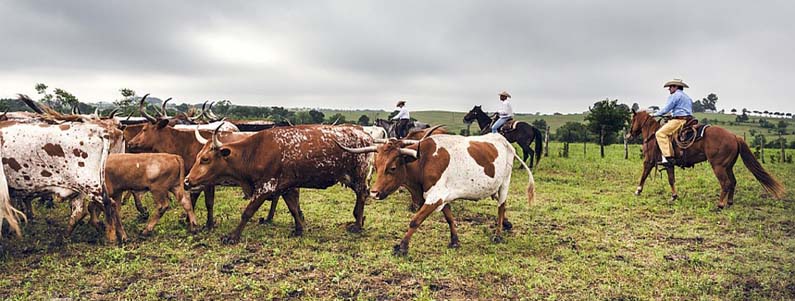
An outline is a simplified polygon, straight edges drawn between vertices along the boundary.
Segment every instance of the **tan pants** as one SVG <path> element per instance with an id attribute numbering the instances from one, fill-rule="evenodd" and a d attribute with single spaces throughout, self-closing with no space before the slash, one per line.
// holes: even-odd
<path id="1" fill-rule="evenodd" d="M 672 157 L 673 152 L 670 140 L 673 134 L 678 130 L 685 124 L 686 120 L 680 119 L 671 119 L 659 129 L 656 132 L 656 139 L 663 156 L 666 157 Z"/>

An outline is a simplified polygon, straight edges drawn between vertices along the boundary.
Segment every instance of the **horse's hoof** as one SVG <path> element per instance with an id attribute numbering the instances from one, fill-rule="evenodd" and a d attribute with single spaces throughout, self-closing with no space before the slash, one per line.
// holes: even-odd
<path id="1" fill-rule="evenodd" d="M 227 245 L 233 245 L 238 243 L 239 239 L 240 238 L 234 235 L 224 235 L 226 236 L 222 236 L 220 240 L 222 244 Z"/>
<path id="2" fill-rule="evenodd" d="M 399 244 L 393 246 L 393 255 L 396 256 L 406 256 L 408 252 L 408 247 L 405 247 L 405 248 Z"/>
<path id="3" fill-rule="evenodd" d="M 512 230 L 513 225 L 506 219 L 505 219 L 502 224 L 503 230 L 508 231 Z"/>
<path id="4" fill-rule="evenodd" d="M 303 229 L 296 229 L 292 231 L 290 235 L 292 237 L 301 237 L 303 234 Z"/>
<path id="5" fill-rule="evenodd" d="M 640 190 L 636 190 L 638 191 L 634 192 L 635 197 L 636 196 L 640 196 L 641 192 Z"/>
<path id="6" fill-rule="evenodd" d="M 268 225 L 273 224 L 273 220 L 271 219 L 260 218 L 258 222 L 261 225 Z"/>
<path id="7" fill-rule="evenodd" d="M 675 195 L 672 195 L 669 201 L 672 202 L 676 201 L 678 199 L 678 195 L 677 194 L 673 194 Z"/>
<path id="8" fill-rule="evenodd" d="M 497 244 L 502 243 L 504 242 L 504 238 L 500 235 L 494 235 L 491 239 L 492 242 Z"/>

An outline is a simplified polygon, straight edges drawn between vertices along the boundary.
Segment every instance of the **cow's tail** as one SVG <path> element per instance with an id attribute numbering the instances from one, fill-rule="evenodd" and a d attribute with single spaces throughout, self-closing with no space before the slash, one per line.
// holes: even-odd
<path id="1" fill-rule="evenodd" d="M 22 220 L 27 221 L 26 216 L 20 211 L 12 207 L 8 184 L 3 168 L 2 164 L 0 164 L 0 232 L 1 232 L 4 220 L 7 221 L 11 228 L 19 238 L 22 234 L 17 216 L 20 216 Z"/>
<path id="2" fill-rule="evenodd" d="M 540 161 L 543 149 L 543 141 L 542 133 L 539 129 L 534 126 L 532 126 L 533 132 L 534 132 L 535 142 L 535 164 L 538 165 Z"/>
<path id="3" fill-rule="evenodd" d="M 771 175 L 766 171 L 756 159 L 746 143 L 741 137 L 737 137 L 739 152 L 744 164 L 752 173 L 757 180 L 761 183 L 765 190 L 773 195 L 778 199 L 784 198 L 785 191 L 784 187 Z"/>
<path id="4" fill-rule="evenodd" d="M 528 173 L 528 185 L 526 191 L 528 200 L 528 204 L 531 205 L 533 204 L 535 197 L 535 185 L 534 178 L 532 172 L 526 163 L 517 155 L 515 151 L 511 152 L 513 153 L 514 158 L 518 160 Z M 511 147 L 511 150 L 513 150 L 513 147 Z"/>

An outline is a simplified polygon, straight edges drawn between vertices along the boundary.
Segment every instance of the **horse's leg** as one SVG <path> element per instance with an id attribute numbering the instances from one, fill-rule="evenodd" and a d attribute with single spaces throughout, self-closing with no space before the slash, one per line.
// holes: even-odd
<path id="1" fill-rule="evenodd" d="M 720 198 L 717 205 L 719 209 L 723 209 L 727 204 L 727 196 L 729 192 L 730 180 L 730 176 L 729 176 L 726 168 L 720 164 L 714 163 L 712 165 L 713 171 L 719 181 L 721 188 Z"/>
<path id="2" fill-rule="evenodd" d="M 728 184 L 729 184 L 729 188 L 727 198 L 727 202 L 729 206 L 733 205 L 733 199 L 735 191 L 736 185 L 736 178 L 733 171 L 733 166 L 726 169 L 729 181 Z"/>
<path id="3" fill-rule="evenodd" d="M 644 161 L 643 165 L 643 169 L 639 184 L 634 195 L 639 196 L 643 189 L 643 187 L 647 178 L 651 171 L 654 166 L 654 162 L 646 162 Z"/>
<path id="4" fill-rule="evenodd" d="M 672 202 L 678 199 L 678 194 L 676 190 L 675 181 L 675 172 L 674 167 L 670 166 L 672 167 L 666 167 L 666 171 L 668 176 L 669 186 L 670 184 L 672 193 L 670 201 Z"/>

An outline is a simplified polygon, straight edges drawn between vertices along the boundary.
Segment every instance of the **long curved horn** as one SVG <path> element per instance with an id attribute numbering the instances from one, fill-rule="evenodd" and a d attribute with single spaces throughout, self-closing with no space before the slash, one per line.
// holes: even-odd
<path id="1" fill-rule="evenodd" d="M 202 145 L 206 145 L 209 140 L 201 136 L 199 131 L 199 127 L 198 124 L 195 128 L 194 132 L 196 140 Z"/>
<path id="2" fill-rule="evenodd" d="M 337 124 L 340 119 L 340 117 L 337 117 L 335 121 L 330 125 L 332 126 L 337 125 Z"/>
<path id="3" fill-rule="evenodd" d="M 27 105 L 35 112 L 39 114 L 44 114 L 44 111 L 39 107 L 37 103 L 31 99 L 26 95 L 20 94 L 18 94 L 19 99 L 21 100 Z"/>
<path id="4" fill-rule="evenodd" d="M 410 149 L 406 148 L 401 148 L 400 147 L 399 152 L 401 155 L 407 155 L 412 157 L 416 159 L 417 157 L 418 159 L 418 152 L 415 150 Z"/>
<path id="5" fill-rule="evenodd" d="M 169 118 L 168 114 L 167 116 L 167 111 L 166 106 L 167 102 L 171 100 L 173 98 L 169 98 L 162 102 L 161 108 L 162 112 L 161 112 L 163 117 L 165 118 Z"/>
<path id="6" fill-rule="evenodd" d="M 219 129 L 225 124 L 223 123 L 222 123 L 214 130 L 212 138 L 213 146 L 214 149 L 220 149 L 222 146 L 222 144 L 218 138 L 218 134 L 217 136 Z"/>
<path id="7" fill-rule="evenodd" d="M 403 139 L 401 141 L 403 145 L 413 145 L 419 143 L 420 140 Z"/>
<path id="8" fill-rule="evenodd" d="M 139 107 L 139 111 L 143 117 L 144 117 L 149 121 L 153 123 L 157 121 L 157 119 L 156 119 L 147 113 L 145 107 L 144 108 L 145 103 L 145 99 L 149 96 L 148 92 L 146 95 L 144 95 L 140 101 Z"/>
<path id="9" fill-rule="evenodd" d="M 72 104 L 71 114 L 75 115 L 79 114 L 77 112 L 77 106 L 73 105 Z"/>
<path id="10" fill-rule="evenodd" d="M 99 116 L 99 109 L 100 108 L 96 107 L 95 108 L 93 115 L 97 116 L 98 118 Z M 78 114 L 79 112 L 79 106 L 78 108 Z"/>
<path id="11" fill-rule="evenodd" d="M 435 130 L 445 125 L 441 124 L 436 126 L 435 126 L 429 129 L 420 140 L 424 139 L 431 135 Z"/>
<path id="12" fill-rule="evenodd" d="M 117 113 L 118 113 L 119 109 L 120 108 L 114 108 L 110 113 L 107 118 L 110 119 L 114 118 Z"/>
<path id="13" fill-rule="evenodd" d="M 364 153 L 376 152 L 377 150 L 377 146 L 373 145 L 365 147 L 357 148 L 349 148 L 344 146 L 337 141 L 335 139 L 334 141 L 339 147 L 348 152 L 359 154 Z"/>
<path id="14" fill-rule="evenodd" d="M 213 102 L 210 102 L 209 107 L 208 107 L 206 112 L 206 116 L 211 119 L 216 120 L 220 119 L 217 115 L 216 116 L 212 110 L 213 104 L 214 106 L 215 101 L 211 101 Z"/>
<path id="15" fill-rule="evenodd" d="M 374 139 L 374 143 L 379 144 L 384 144 L 388 142 L 389 141 L 388 139 L 384 139 L 378 138 L 379 139 Z"/>

